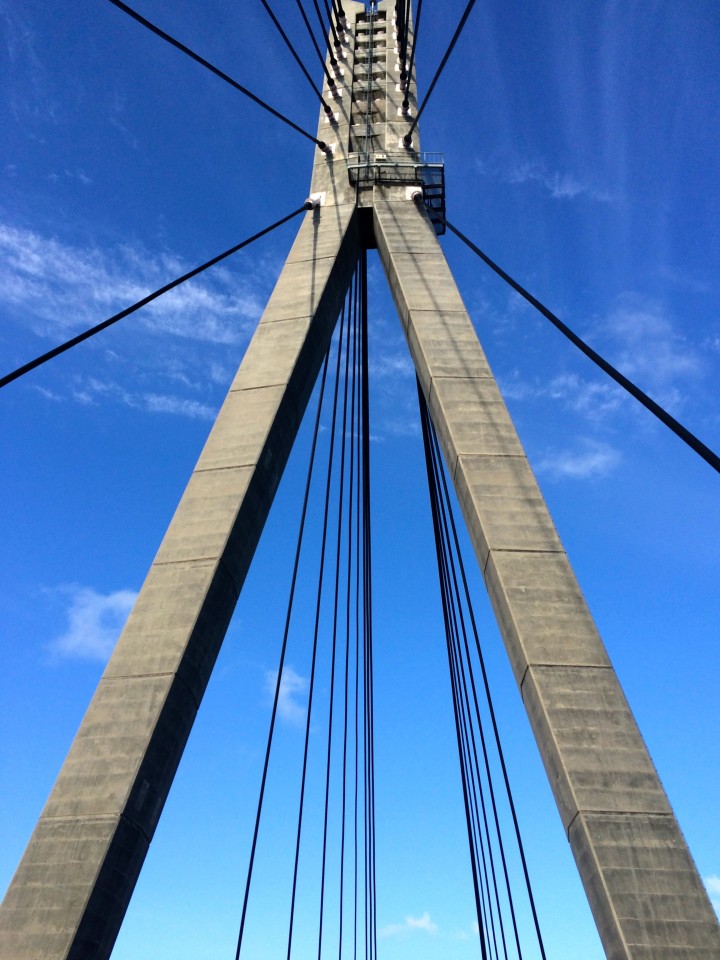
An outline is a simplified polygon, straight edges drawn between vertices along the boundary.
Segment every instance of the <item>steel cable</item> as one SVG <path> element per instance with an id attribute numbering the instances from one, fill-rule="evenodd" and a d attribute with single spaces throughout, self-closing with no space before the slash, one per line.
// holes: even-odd
<path id="1" fill-rule="evenodd" d="M 322 948 L 327 850 L 330 785 L 332 762 L 333 727 L 339 604 L 343 523 L 345 482 L 348 401 L 349 387 L 350 339 L 352 332 L 352 317 L 348 315 L 348 330 L 345 339 L 345 360 L 339 464 L 337 533 L 336 537 L 331 654 L 328 730 L 327 743 L 322 853 L 318 943 L 318 960 L 322 958 Z"/>
<path id="2" fill-rule="evenodd" d="M 436 72 L 420 107 L 406 135 L 404 136 L 403 141 L 406 147 L 410 147 L 412 142 L 412 135 L 436 85 L 459 38 L 465 25 L 476 0 L 469 0 L 456 30 Z"/>
<path id="3" fill-rule="evenodd" d="M 422 0 L 418 0 L 417 5 L 417 14 L 414 22 L 413 41 L 411 49 L 410 63 L 407 73 L 407 78 L 405 83 L 404 96 L 402 104 L 403 110 L 409 110 L 409 97 L 408 93 L 412 80 L 420 23 L 421 19 L 422 5 Z"/>
<path id="4" fill-rule="evenodd" d="M 188 280 L 196 276 L 274 230 L 305 211 L 311 209 L 311 203 L 307 200 L 304 205 L 271 225 L 189 272 L 174 280 L 109 318 L 23 365 L 0 379 L 0 389 L 15 380 L 128 316 Z"/>
<path id="5" fill-rule="evenodd" d="M 264 759 L 262 776 L 253 834 L 249 863 L 243 898 L 243 903 L 235 959 L 239 960 L 246 922 L 249 897 L 266 786 L 271 751 L 279 703 L 283 672 L 287 648 L 305 526 L 322 410 L 330 351 L 328 349 L 323 363 L 316 416 L 314 427 L 305 489 L 298 534 L 282 643 L 269 730 Z"/>
<path id="6" fill-rule="evenodd" d="M 319 572 L 316 599 L 311 668 L 308 695 L 299 808 L 296 836 L 291 903 L 286 958 L 291 960 L 292 942 L 293 937 L 301 838 L 304 812 L 311 721 L 316 675 L 317 656 L 327 540 L 332 472 L 334 455 L 339 386 L 339 375 L 345 326 L 345 305 L 343 305 L 340 322 L 340 329 L 330 432 L 328 462 L 323 514 Z"/>
<path id="7" fill-rule="evenodd" d="M 439 466 L 437 471 L 442 487 L 444 501 L 448 506 L 448 514 L 454 549 L 463 586 L 463 592 L 473 634 L 478 661 L 480 665 L 486 699 L 505 788 L 522 866 L 524 879 L 532 914 L 537 938 L 542 958 L 546 960 L 544 944 L 541 932 L 521 834 L 500 736 L 483 653 L 481 646 L 472 602 L 453 512 L 449 507 L 450 501 L 447 479 L 444 471 Z M 429 420 L 436 461 L 440 465 L 439 440 Z M 491 795 L 494 805 L 494 792 L 491 786 Z M 469 649 L 466 654 L 469 663 L 470 658 Z"/>
<path id="8" fill-rule="evenodd" d="M 334 91 L 336 85 L 335 80 L 328 69 L 325 58 L 322 53 L 318 44 L 313 30 L 302 3 L 301 0 L 295 0 L 317 56 L 321 64 L 327 80 L 329 88 Z"/>
<path id="9" fill-rule="evenodd" d="M 317 96 L 320 100 L 326 115 L 332 116 L 333 112 L 331 107 L 326 101 L 296 50 L 269 4 L 267 0 L 260 0 L 283 40 Z"/>
<path id="10" fill-rule="evenodd" d="M 323 151 L 327 151 L 327 144 L 309 133 L 293 121 L 268 104 L 245 87 L 185 45 L 142 16 L 136 11 L 120 0 L 108 0 L 115 6 L 127 14 L 149 30 L 200 64 L 278 119 L 314 143 Z"/>
<path id="11" fill-rule="evenodd" d="M 327 28 L 322 15 L 319 5 L 318 0 L 313 0 L 313 3 L 320 26 L 321 34 L 325 39 L 331 65 L 336 68 L 338 64 L 329 38 L 327 35 Z M 333 34 L 333 40 L 338 40 L 331 20 L 330 26 Z"/>
<path id="12" fill-rule="evenodd" d="M 542 303 L 526 290 L 444 217 L 440 215 L 447 228 L 461 240 L 499 276 L 547 319 L 586 356 L 637 400 L 716 471 L 720 473 L 720 457 L 655 401 L 587 344 Z"/>
<path id="13" fill-rule="evenodd" d="M 543 960 L 546 956 L 524 850 L 495 714 L 450 499 L 448 483 L 442 466 L 439 442 L 418 384 L 418 391 L 428 476 L 433 528 L 435 532 L 443 612 L 446 630 L 464 795 L 467 789 L 466 806 L 472 863 L 476 862 L 477 852 L 473 850 L 473 837 L 480 826 L 477 802 L 473 801 L 474 783 L 480 784 L 480 769 L 471 714 L 475 717 L 484 761 L 485 777 L 489 790 L 498 848 L 501 856 L 507 900 L 512 922 L 518 956 L 523 957 L 493 783 L 470 656 L 462 597 L 473 633 L 500 765 L 515 833 L 539 948 Z M 473 870 L 477 871 L 476 906 L 485 919 L 485 933 L 489 934 L 488 949 L 497 954 L 498 947 L 493 935 L 493 904 L 499 920 L 503 952 L 507 956 L 499 892 L 492 859 L 492 845 L 484 799 L 480 791 L 485 840 L 491 860 L 492 898 L 483 849 L 482 832 L 477 833 L 480 858 Z M 485 893 L 488 897 L 486 914 Z"/>
<path id="14" fill-rule="evenodd" d="M 482 960 L 487 960 L 487 955 L 483 925 L 483 913 L 477 864 L 474 854 L 474 844 L 472 832 L 469 792 L 465 767 L 463 760 L 463 750 L 456 688 L 449 640 L 450 618 L 446 592 L 441 588 L 441 599 L 447 640 L 447 652 L 451 678 L 451 685 L 457 742 L 460 761 L 462 786 L 469 846 L 471 855 L 471 866 L 481 949 Z M 432 521 L 437 550 L 441 587 L 443 579 L 443 555 L 439 545 L 441 537 L 439 515 L 436 498 L 433 494 L 434 488 L 432 474 L 432 458 L 430 446 L 429 432 L 426 421 L 428 417 L 421 397 L 420 407 L 423 442 L 428 480 Z"/>

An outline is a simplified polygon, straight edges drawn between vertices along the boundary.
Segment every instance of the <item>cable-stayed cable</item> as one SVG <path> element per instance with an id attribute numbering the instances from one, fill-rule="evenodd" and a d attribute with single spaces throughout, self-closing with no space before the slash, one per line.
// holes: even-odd
<path id="1" fill-rule="evenodd" d="M 318 44 L 313 30 L 301 0 L 296 0 L 296 3 L 317 56 L 321 64 L 329 86 L 333 92 L 336 85 L 335 80 L 327 67 L 327 64 Z"/>
<path id="2" fill-rule="evenodd" d="M 260 0 L 289 50 L 311 86 L 315 94 L 320 100 L 326 115 L 332 116 L 333 112 L 331 107 L 326 101 L 296 50 L 269 4 L 267 0 Z"/>
<path id="3" fill-rule="evenodd" d="M 275 687 L 270 726 L 266 746 L 261 783 L 251 846 L 249 862 L 244 891 L 240 925 L 235 956 L 235 960 L 239 960 L 244 934 L 261 818 L 264 800 L 271 752 L 282 686 L 282 681 L 295 595 L 312 479 L 326 383 L 329 355 L 329 349 L 323 364 L 316 416 L 313 434 L 304 496 L 297 540 L 278 671 Z"/>
<path id="4" fill-rule="evenodd" d="M 333 47 L 327 35 L 327 27 L 324 21 L 319 5 L 318 0 L 313 0 L 313 3 L 320 26 L 321 34 L 325 39 L 330 60 L 332 67 L 336 68 L 338 64 L 337 60 L 333 51 Z M 333 40 L 337 42 L 337 37 L 331 19 L 330 26 L 333 36 Z"/>
<path id="5" fill-rule="evenodd" d="M 312 207 L 309 200 L 304 205 L 266 228 L 189 272 L 167 284 L 116 314 L 11 372 L 0 379 L 0 389 L 18 378 L 93 336 L 124 318 L 188 280 L 194 277 L 279 227 L 301 213 Z"/>
<path id="6" fill-rule="evenodd" d="M 409 107 L 409 98 L 408 94 L 412 79 L 421 17 L 422 7 L 422 0 L 418 0 L 416 16 L 414 23 L 413 40 L 411 51 L 410 62 L 407 73 L 404 90 L 404 98 L 402 104 L 403 110 L 407 111 Z"/>
<path id="7" fill-rule="evenodd" d="M 298 881 L 300 851 L 304 814 L 311 723 L 315 686 L 319 635 L 326 554 L 332 473 L 336 435 L 336 425 L 340 377 L 339 373 L 341 361 L 343 339 L 345 332 L 345 304 L 341 313 L 339 341 L 330 433 L 328 462 L 324 501 L 318 582 L 316 596 L 311 667 L 308 695 L 299 808 L 296 835 L 292 889 L 286 960 L 291 960 Z"/>
<path id="8" fill-rule="evenodd" d="M 437 435 L 418 383 L 418 395 L 437 559 L 460 763 L 481 940 L 489 960 L 509 957 L 504 915 L 509 914 L 514 936 L 516 956 L 522 960 L 523 948 L 516 917 L 515 900 L 510 880 L 493 776 L 474 675 L 467 626 L 471 627 L 482 675 L 488 712 L 492 723 L 498 760 L 502 773 L 540 953 L 544 960 L 545 951 L 505 762 L 463 561 Z M 496 850 L 500 857 L 505 886 L 501 894 L 495 862 Z M 490 801 L 486 804 L 485 791 Z"/>
<path id="9" fill-rule="evenodd" d="M 421 105 L 406 135 L 404 136 L 403 141 L 406 147 L 410 147 L 412 142 L 412 135 L 427 104 L 437 82 L 442 73 L 451 54 L 461 34 L 476 0 L 469 0 L 456 30 L 437 70 L 433 78 Z"/>
<path id="10" fill-rule="evenodd" d="M 327 150 L 327 144 L 309 133 L 293 121 L 281 113 L 245 87 L 185 45 L 142 16 L 136 11 L 120 0 L 108 0 L 115 6 L 127 14 L 149 30 L 200 64 L 278 119 L 317 145 L 323 151 Z"/>
<path id="11" fill-rule="evenodd" d="M 478 256 L 499 276 L 547 319 L 586 356 L 637 400 L 714 469 L 720 473 L 720 457 L 655 401 L 587 344 L 541 302 L 531 294 L 500 267 L 458 229 L 443 217 L 446 226 Z"/>

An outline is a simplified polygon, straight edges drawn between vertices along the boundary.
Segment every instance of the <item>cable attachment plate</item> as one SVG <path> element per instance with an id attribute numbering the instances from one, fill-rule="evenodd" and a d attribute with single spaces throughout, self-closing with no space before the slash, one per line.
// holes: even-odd
<path id="1" fill-rule="evenodd" d="M 306 205 L 309 205 L 307 209 L 313 209 L 325 205 L 326 197 L 326 192 L 311 193 L 306 201 Z"/>

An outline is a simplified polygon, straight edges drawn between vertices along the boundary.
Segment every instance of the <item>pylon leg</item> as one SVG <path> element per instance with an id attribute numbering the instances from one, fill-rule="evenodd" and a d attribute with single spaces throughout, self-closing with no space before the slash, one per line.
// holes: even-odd
<path id="1" fill-rule="evenodd" d="M 598 634 L 433 229 L 423 209 L 408 201 L 401 189 L 376 187 L 373 206 L 376 240 L 418 376 L 431 413 L 531 724 L 607 956 L 613 960 L 710 960 L 720 957 L 720 931 L 714 912 L 602 642 Z"/>
<path id="2" fill-rule="evenodd" d="M 307 213 L 292 250 L 114 652 L 110 660 L 0 909 L 0 959 L 5 960 L 100 960 L 110 954 L 175 773 L 329 341 L 358 256 L 357 219 L 353 203 Z"/>

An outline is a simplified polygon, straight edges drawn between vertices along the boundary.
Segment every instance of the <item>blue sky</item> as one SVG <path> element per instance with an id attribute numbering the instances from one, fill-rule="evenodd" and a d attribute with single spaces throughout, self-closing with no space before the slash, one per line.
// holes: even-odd
<path id="1" fill-rule="evenodd" d="M 464 36 L 422 119 L 423 148 L 445 153 L 449 219 L 715 450 L 720 449 L 720 188 L 718 184 L 720 14 L 713 0 L 575 3 L 478 0 Z M 2 644 L 0 782 L 0 887 L 7 885 L 102 670 L 104 661 L 150 562 L 288 250 L 295 228 L 292 224 L 200 279 L 2 391 L 0 640 Z M 0 354 L 4 373 L 298 207 L 307 192 L 313 147 L 104 2 L 1 1 L 0 124 Z M 565 544 L 703 877 L 720 904 L 720 717 L 717 678 L 720 672 L 720 479 L 606 379 L 450 236 L 444 247 Z M 376 547 L 378 882 L 381 960 L 477 956 L 462 815 L 412 371 L 379 265 L 371 260 L 373 448 L 376 528 L 391 531 Z M 118 943 L 115 960 L 225 956 L 231 951 L 269 706 L 268 679 L 277 663 L 292 546 L 307 437 L 300 437 Z M 550 955 L 563 960 L 603 956 L 481 585 L 475 585 Z M 138 0 L 138 10 L 314 131 L 318 105 L 258 3 Z M 465 4 L 426 1 L 418 55 L 419 92 L 426 88 Z M 288 757 L 299 736 L 308 667 L 299 648 L 290 658 L 295 678 L 282 727 Z M 256 907 L 257 957 L 271 956 L 278 921 L 268 894 Z M 282 853 L 270 838 L 262 872 L 270 891 Z M 296 38 L 303 36 L 288 3 L 286 20 Z"/>

